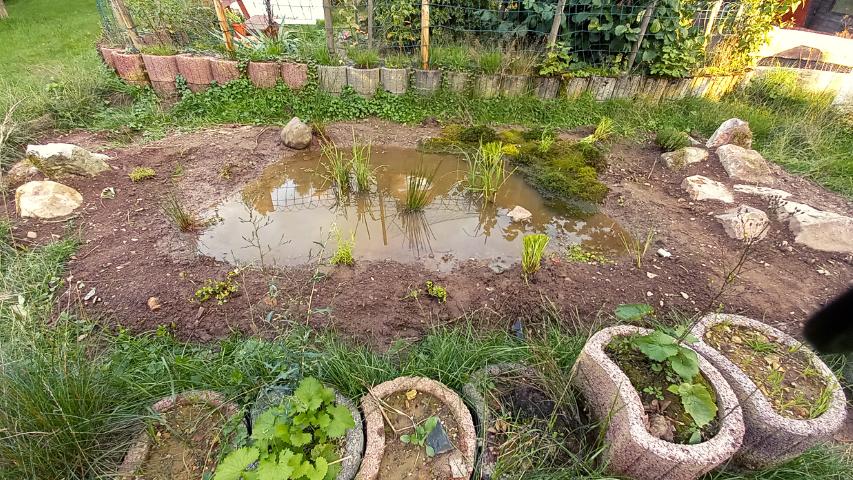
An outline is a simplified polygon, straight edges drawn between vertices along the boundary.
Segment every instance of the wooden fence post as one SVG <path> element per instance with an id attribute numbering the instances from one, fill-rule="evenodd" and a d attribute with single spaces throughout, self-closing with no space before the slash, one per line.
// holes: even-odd
<path id="1" fill-rule="evenodd" d="M 558 0 L 550 32 L 548 38 L 548 42 L 547 46 L 550 50 L 556 43 L 564 11 L 566 0 Z"/>
<path id="2" fill-rule="evenodd" d="M 368 46 L 369 48 L 373 48 L 374 44 L 374 0 L 367 0 L 368 18 L 367 32 Z"/>
<path id="3" fill-rule="evenodd" d="M 130 40 L 133 47 L 137 50 L 144 46 L 142 40 L 137 33 L 135 27 L 133 20 L 123 0 L 110 0 L 111 7 L 117 20 L 125 30 Z"/>
<path id="4" fill-rule="evenodd" d="M 223 36 L 226 48 L 230 52 L 234 51 L 233 41 L 229 24 L 227 19 L 226 12 L 220 0 L 213 0 L 215 10 Z"/>
<path id="5" fill-rule="evenodd" d="M 334 35 L 332 13 L 332 9 L 331 0 L 323 0 L 324 19 L 326 38 L 326 44 L 329 54 L 333 57 L 336 55 L 335 50 Z"/>
<path id="6" fill-rule="evenodd" d="M 709 13 L 709 16 L 705 27 L 704 36 L 704 44 L 707 45 L 709 39 L 715 22 L 723 3 L 723 0 L 717 0 Z M 743 6 L 743 4 L 740 5 Z"/>
<path id="7" fill-rule="evenodd" d="M 650 4 L 648 5 L 644 14 L 640 27 L 639 37 L 632 48 L 628 61 L 627 70 L 629 74 L 633 67 L 640 47 L 645 35 L 652 16 L 659 0 L 655 0 Z"/>
<path id="8" fill-rule="evenodd" d="M 429 62 L 430 24 L 429 0 L 422 0 L 421 5 L 421 45 L 422 67 L 423 70 L 429 70 Z"/>

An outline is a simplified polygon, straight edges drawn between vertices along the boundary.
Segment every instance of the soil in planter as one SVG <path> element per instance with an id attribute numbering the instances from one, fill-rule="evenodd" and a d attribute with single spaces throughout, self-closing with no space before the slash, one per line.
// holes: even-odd
<path id="1" fill-rule="evenodd" d="M 400 440 L 401 435 L 414 433 L 413 424 L 421 425 L 430 417 L 437 417 L 444 429 L 451 444 L 457 445 L 460 430 L 449 407 L 432 395 L 420 391 L 411 399 L 413 391 L 396 393 L 382 399 L 385 418 L 385 449 L 379 471 L 379 477 L 383 480 L 427 480 L 448 478 L 446 462 L 442 457 L 453 454 L 455 450 L 430 457 L 426 455 L 425 447 L 404 442 Z"/>
<path id="2" fill-rule="evenodd" d="M 152 444 L 147 457 L 141 467 L 136 473 L 136 477 L 148 480 L 194 480 L 202 478 L 204 474 L 214 472 L 222 440 L 222 430 L 227 419 L 219 410 L 204 403 L 194 403 L 186 405 L 178 405 L 168 411 L 161 414 L 161 421 L 151 427 Z"/>
<path id="3" fill-rule="evenodd" d="M 753 328 L 721 322 L 708 329 L 705 335 L 705 341 L 719 351 L 742 370 L 757 386 L 762 393 L 769 399 L 774 410 L 781 415 L 793 419 L 810 419 L 818 417 L 826 411 L 829 406 L 832 396 L 831 384 L 813 364 L 809 354 L 804 351 L 805 347 L 791 348 Z"/>
<path id="4" fill-rule="evenodd" d="M 607 354 L 628 377 L 639 396 L 649 419 L 649 432 L 658 438 L 676 443 L 687 444 L 693 432 L 694 424 L 690 415 L 686 412 L 678 395 L 668 391 L 668 387 L 674 383 L 667 378 L 668 367 L 659 372 L 653 371 L 653 362 L 644 354 L 631 345 L 628 338 L 617 338 L 604 347 Z M 700 429 L 701 441 L 705 441 L 716 435 L 719 430 L 719 421 L 715 419 Z M 712 398 L 716 398 L 715 388 L 700 373 L 693 381 L 706 387 L 711 394 Z"/>

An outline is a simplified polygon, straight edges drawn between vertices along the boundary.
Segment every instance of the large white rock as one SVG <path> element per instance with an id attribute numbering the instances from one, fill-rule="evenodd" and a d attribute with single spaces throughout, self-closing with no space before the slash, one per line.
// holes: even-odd
<path id="1" fill-rule="evenodd" d="M 313 133 L 311 127 L 303 122 L 297 117 L 293 117 L 281 131 L 281 139 L 285 146 L 291 148 L 300 150 L 309 146 L 312 140 Z"/>
<path id="2" fill-rule="evenodd" d="M 28 145 L 26 153 L 27 159 L 43 173 L 48 176 L 54 178 L 69 174 L 85 176 L 93 176 L 110 169 L 107 161 L 111 159 L 106 155 L 91 152 L 76 145 L 64 143 L 49 143 L 44 145 Z"/>
<path id="3" fill-rule="evenodd" d="M 527 221 L 532 217 L 532 213 L 526 209 L 520 206 L 516 206 L 506 214 L 515 222 Z"/>
<path id="4" fill-rule="evenodd" d="M 757 196 L 765 200 L 780 199 L 788 199 L 793 194 L 782 190 L 759 186 L 740 184 L 734 185 L 734 190 L 738 192 Z"/>
<path id="5" fill-rule="evenodd" d="M 15 191 L 16 211 L 22 217 L 28 217 L 44 219 L 63 217 L 69 215 L 82 204 L 83 198 L 81 194 L 72 188 L 53 181 L 32 181 L 19 186 Z"/>
<path id="6" fill-rule="evenodd" d="M 728 144 L 734 144 L 746 148 L 751 148 L 752 140 L 752 134 L 748 123 L 737 118 L 733 118 L 723 122 L 709 139 L 706 144 L 706 148 L 716 148 Z"/>
<path id="7" fill-rule="evenodd" d="M 729 176 L 736 179 L 756 183 L 764 183 L 773 181 L 770 169 L 766 161 L 760 153 L 754 150 L 748 149 L 736 145 L 728 144 L 718 148 L 716 152 L 723 167 Z"/>
<path id="8" fill-rule="evenodd" d="M 728 236 L 734 239 L 746 242 L 755 239 L 763 239 L 766 235 L 770 224 L 768 216 L 764 211 L 745 205 L 740 206 L 729 210 L 722 214 L 716 215 L 716 217 L 723 227 Z"/>
<path id="9" fill-rule="evenodd" d="M 781 221 L 786 221 L 790 230 L 794 236 L 794 241 L 816 250 L 843 253 L 853 253 L 853 218 L 831 212 L 819 210 L 805 204 L 784 200 L 779 203 L 776 212 Z"/>
<path id="10" fill-rule="evenodd" d="M 708 158 L 708 151 L 702 148 L 696 147 L 686 147 L 670 152 L 666 152 L 661 155 L 661 158 L 668 168 L 675 170 L 681 169 L 688 165 L 701 162 Z"/>
<path id="11" fill-rule="evenodd" d="M 704 200 L 714 200 L 726 203 L 734 203 L 733 195 L 725 185 L 719 182 L 700 175 L 685 177 L 681 185 L 689 195 L 691 199 L 699 201 Z"/>

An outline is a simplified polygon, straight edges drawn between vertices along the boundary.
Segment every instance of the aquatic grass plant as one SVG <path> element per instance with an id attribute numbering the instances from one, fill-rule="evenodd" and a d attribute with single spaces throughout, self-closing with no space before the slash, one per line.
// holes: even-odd
<path id="1" fill-rule="evenodd" d="M 482 144 L 473 153 L 465 152 L 469 167 L 467 176 L 466 189 L 481 198 L 486 202 L 494 202 L 498 191 L 512 172 L 507 173 L 503 156 L 503 142 L 493 142 Z"/>
<path id="2" fill-rule="evenodd" d="M 332 183 L 336 193 L 342 195 L 350 191 L 350 175 L 352 167 L 352 162 L 345 159 L 342 151 L 332 142 L 327 141 L 322 144 L 321 150 L 323 174 L 324 178 Z"/>
<path id="3" fill-rule="evenodd" d="M 643 259 L 645 256 L 653 241 L 656 234 L 654 230 L 650 228 L 647 231 L 644 237 L 625 232 L 618 232 L 618 236 L 623 247 L 627 252 L 631 254 L 633 261 L 637 268 L 642 268 Z"/>
<path id="4" fill-rule="evenodd" d="M 357 143 L 354 138 L 352 149 L 352 155 L 350 163 L 350 168 L 355 185 L 359 193 L 369 193 L 372 184 L 376 181 L 375 172 L 371 167 L 370 163 L 372 146 L 369 144 L 363 144 Z"/>
<path id="5" fill-rule="evenodd" d="M 522 262 L 522 269 L 525 280 L 530 276 L 537 272 L 540 268 L 545 249 L 549 242 L 549 237 L 545 234 L 530 234 L 523 237 L 523 246 L 521 264 Z"/>
<path id="6" fill-rule="evenodd" d="M 349 239 L 345 239 L 342 233 L 336 224 L 332 228 L 332 232 L 335 237 L 337 247 L 335 252 L 329 261 L 330 265 L 339 265 L 352 266 L 354 263 L 354 259 L 353 252 L 355 244 L 355 234 L 351 234 Z"/>
<path id="7" fill-rule="evenodd" d="M 189 232 L 197 230 L 203 226 L 202 220 L 185 208 L 181 201 L 174 192 L 170 192 L 166 196 L 161 206 L 163 213 L 169 221 L 178 227 L 181 232 Z"/>
<path id="8" fill-rule="evenodd" d="M 606 141 L 612 137 L 615 133 L 614 122 L 610 117 L 601 117 L 593 133 L 580 140 L 579 143 L 586 144 L 592 144 Z"/>
<path id="9" fill-rule="evenodd" d="M 430 171 L 422 164 L 406 176 L 406 191 L 405 202 L 403 206 L 403 212 L 408 213 L 422 211 L 431 201 L 430 189 L 438 170 L 438 166 L 432 171 Z"/>
<path id="10" fill-rule="evenodd" d="M 378 67 L 380 62 L 380 59 L 378 51 L 374 49 L 357 47 L 353 47 L 347 51 L 347 55 L 357 69 L 370 69 Z"/>

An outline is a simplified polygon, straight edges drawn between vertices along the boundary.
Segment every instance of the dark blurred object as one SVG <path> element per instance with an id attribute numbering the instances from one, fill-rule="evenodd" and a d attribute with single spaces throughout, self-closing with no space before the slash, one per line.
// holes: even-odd
<path id="1" fill-rule="evenodd" d="M 833 300 L 810 318 L 806 323 L 803 330 L 804 337 L 821 353 L 827 354 L 832 353 L 842 353 L 853 352 L 853 287 L 845 293 Z"/>

